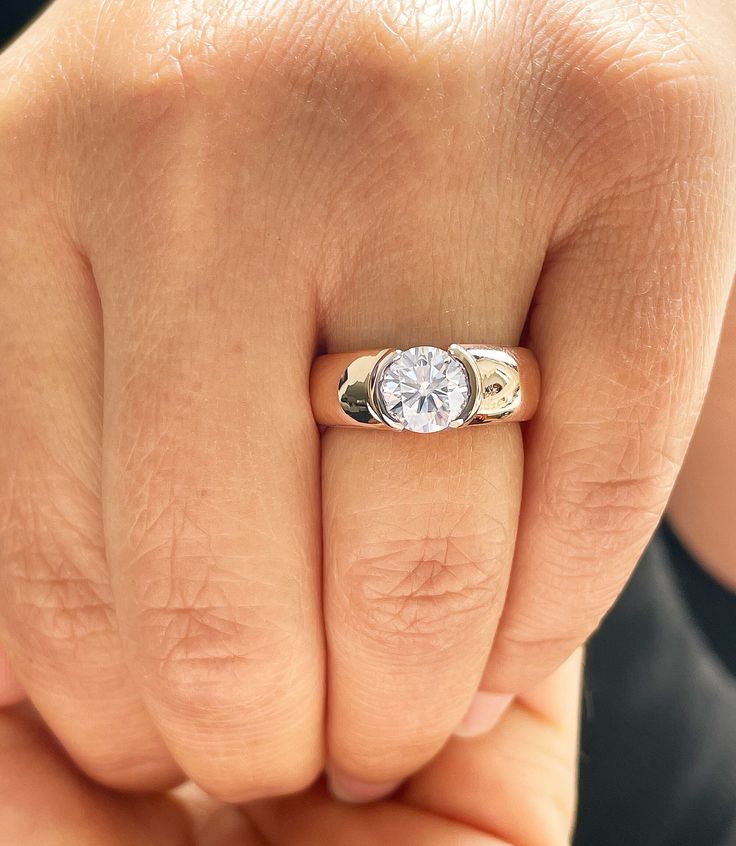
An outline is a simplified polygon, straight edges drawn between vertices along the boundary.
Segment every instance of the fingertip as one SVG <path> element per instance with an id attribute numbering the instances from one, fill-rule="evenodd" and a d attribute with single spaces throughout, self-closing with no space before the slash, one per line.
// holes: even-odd
<path id="1" fill-rule="evenodd" d="M 396 791 L 400 785 L 401 781 L 375 782 L 366 782 L 336 771 L 331 771 L 328 775 L 328 785 L 330 792 L 334 798 L 342 802 L 353 804 L 365 804 L 386 798 Z"/>

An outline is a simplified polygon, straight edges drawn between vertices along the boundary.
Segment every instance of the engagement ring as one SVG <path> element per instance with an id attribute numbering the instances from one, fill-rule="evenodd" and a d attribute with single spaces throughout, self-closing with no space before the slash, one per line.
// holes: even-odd
<path id="1" fill-rule="evenodd" d="M 313 364 L 310 385 L 313 412 L 317 423 L 324 426 L 377 426 L 425 434 L 470 425 L 528 420 L 535 413 L 539 396 L 539 369 L 533 354 L 525 348 L 461 344 L 451 344 L 447 350 L 431 346 L 331 354 L 318 357 Z"/>

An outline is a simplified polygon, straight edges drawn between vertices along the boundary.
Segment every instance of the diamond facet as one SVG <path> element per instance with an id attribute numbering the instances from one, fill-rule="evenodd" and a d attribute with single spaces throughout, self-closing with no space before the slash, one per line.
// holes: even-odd
<path id="1" fill-rule="evenodd" d="M 470 384 L 466 368 L 446 351 L 430 346 L 420 346 L 401 351 L 385 368 L 380 375 L 377 387 L 380 400 L 386 413 L 390 418 L 410 431 L 421 433 L 437 432 L 447 428 L 460 417 L 467 406 L 470 396 Z"/>

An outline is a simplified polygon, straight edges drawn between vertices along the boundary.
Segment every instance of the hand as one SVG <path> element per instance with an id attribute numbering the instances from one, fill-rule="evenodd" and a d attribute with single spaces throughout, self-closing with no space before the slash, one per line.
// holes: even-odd
<path id="1" fill-rule="evenodd" d="M 501 5 L 149 0 L 59 0 L 0 60 L 0 267 L 0 638 L 28 695 L 77 763 L 108 786 L 153 789 L 189 776 L 217 797 L 236 801 L 290 792 L 309 783 L 327 762 L 339 791 L 368 799 L 385 791 L 434 756 L 463 717 L 479 685 L 501 697 L 530 689 L 585 638 L 616 596 L 663 510 L 702 400 L 733 266 L 736 25 L 724 4 L 513 1 Z M 513 344 L 525 328 L 543 369 L 542 406 L 526 432 L 522 504 L 522 433 L 512 425 L 455 431 L 432 437 L 330 429 L 321 440 L 310 413 L 307 375 L 316 352 L 456 341 Z M 471 712 L 471 732 L 488 727 L 488 698 Z"/>
<path id="2" fill-rule="evenodd" d="M 187 788 L 175 795 L 137 798 L 112 794 L 84 779 L 55 747 L 38 724 L 19 714 L 0 713 L 0 841 L 18 846 L 98 846 L 102 843 L 122 846 L 236 846 L 313 846 L 337 846 L 341 844 L 407 843 L 428 846 L 502 846 L 506 844 L 539 844 L 559 846 L 567 845 L 574 814 L 580 663 L 578 654 L 539 687 L 519 700 L 490 735 L 470 740 L 454 740 L 428 768 L 410 781 L 397 798 L 368 808 L 354 808 L 329 798 L 322 785 L 290 799 L 263 801 L 241 809 L 209 801 Z"/>

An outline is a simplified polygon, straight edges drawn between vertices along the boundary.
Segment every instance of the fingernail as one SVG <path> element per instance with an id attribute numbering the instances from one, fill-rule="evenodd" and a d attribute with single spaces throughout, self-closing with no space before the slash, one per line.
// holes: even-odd
<path id="1" fill-rule="evenodd" d="M 489 732 L 498 722 L 505 711 L 513 700 L 513 695 L 497 694 L 479 690 L 464 717 L 454 733 L 458 737 L 475 737 Z"/>
<path id="2" fill-rule="evenodd" d="M 328 779 L 330 791 L 335 798 L 341 801 L 354 804 L 368 803 L 382 799 L 394 792 L 401 785 L 400 781 L 373 783 L 364 782 L 339 773 L 331 772 Z"/>

